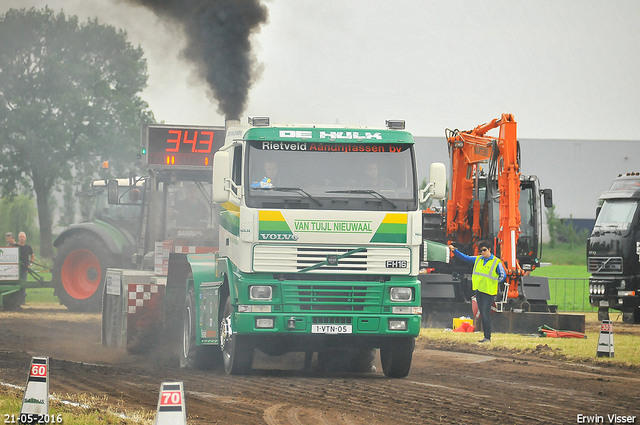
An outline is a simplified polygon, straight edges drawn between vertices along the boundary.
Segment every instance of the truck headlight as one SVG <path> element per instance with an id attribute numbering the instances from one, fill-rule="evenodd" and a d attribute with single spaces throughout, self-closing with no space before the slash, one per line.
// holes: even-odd
<path id="1" fill-rule="evenodd" d="M 407 320 L 389 320 L 388 324 L 389 330 L 395 330 L 400 331 L 407 330 Z"/>
<path id="2" fill-rule="evenodd" d="M 250 286 L 250 299 L 255 300 L 272 300 L 272 286 Z"/>
<path id="3" fill-rule="evenodd" d="M 398 302 L 407 302 L 412 301 L 413 296 L 413 292 L 412 288 L 406 287 L 392 287 L 390 290 L 390 297 L 391 301 Z"/>
<path id="4" fill-rule="evenodd" d="M 274 327 L 274 319 L 272 318 L 256 318 L 256 328 L 269 329 L 273 329 Z"/>

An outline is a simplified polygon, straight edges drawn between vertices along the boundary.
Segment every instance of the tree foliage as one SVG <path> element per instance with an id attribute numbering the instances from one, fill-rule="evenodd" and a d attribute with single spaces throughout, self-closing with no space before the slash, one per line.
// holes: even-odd
<path id="1" fill-rule="evenodd" d="M 36 210 L 33 198 L 25 195 L 19 195 L 12 198 L 4 198 L 0 200 L 0 234 L 2 238 L 0 244 L 5 245 L 4 235 L 8 232 L 13 232 L 17 242 L 19 232 L 25 232 L 28 238 L 28 243 L 32 244 L 39 239 L 36 232 Z"/>
<path id="2" fill-rule="evenodd" d="M 145 88 L 147 79 L 146 64 L 141 48 L 132 48 L 125 32 L 92 20 L 80 24 L 76 16 L 67 18 L 62 12 L 55 14 L 50 8 L 12 10 L 0 17 L 0 190 L 3 196 L 15 194 L 21 187 L 35 192 L 41 236 L 41 255 L 52 256 L 52 213 L 49 201 L 53 192 L 65 181 L 84 181 L 98 170 L 102 161 L 108 160 L 118 173 L 132 168 L 137 150 L 141 122 L 153 122 L 153 115 L 138 94 Z"/>
<path id="3" fill-rule="evenodd" d="M 577 245 L 586 245 L 586 241 L 589 236 L 589 231 L 585 229 L 576 230 L 571 218 L 569 219 L 560 219 L 555 212 L 555 206 L 546 209 L 545 213 L 550 237 L 549 246 L 554 249 L 557 242 L 566 243 L 572 248 Z"/>

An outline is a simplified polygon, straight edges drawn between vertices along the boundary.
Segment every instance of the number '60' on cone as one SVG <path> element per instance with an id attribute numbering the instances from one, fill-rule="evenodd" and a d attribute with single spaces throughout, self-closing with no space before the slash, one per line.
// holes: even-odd
<path id="1" fill-rule="evenodd" d="M 49 410 L 49 357 L 32 357 L 28 378 L 21 407 L 20 414 L 28 414 L 47 415 Z"/>

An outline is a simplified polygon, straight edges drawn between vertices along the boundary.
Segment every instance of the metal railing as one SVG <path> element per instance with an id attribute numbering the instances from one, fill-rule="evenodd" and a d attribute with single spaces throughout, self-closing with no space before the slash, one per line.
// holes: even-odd
<path id="1" fill-rule="evenodd" d="M 558 311 L 573 312 L 596 312 L 598 308 L 590 306 L 589 299 L 589 278 L 549 278 L 549 279 L 550 301 L 548 303 L 558 305 Z"/>

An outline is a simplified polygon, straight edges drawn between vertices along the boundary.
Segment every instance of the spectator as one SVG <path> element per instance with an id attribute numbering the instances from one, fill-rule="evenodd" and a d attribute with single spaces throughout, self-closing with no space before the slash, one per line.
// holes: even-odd
<path id="1" fill-rule="evenodd" d="M 20 232 L 18 235 L 18 240 L 20 263 L 20 279 L 26 279 L 28 266 L 35 260 L 35 256 L 32 247 L 26 243 L 27 236 L 25 232 Z"/>
<path id="2" fill-rule="evenodd" d="M 8 232 L 5 234 L 6 242 L 6 246 L 17 246 L 14 235 L 12 232 Z"/>

